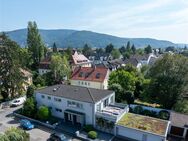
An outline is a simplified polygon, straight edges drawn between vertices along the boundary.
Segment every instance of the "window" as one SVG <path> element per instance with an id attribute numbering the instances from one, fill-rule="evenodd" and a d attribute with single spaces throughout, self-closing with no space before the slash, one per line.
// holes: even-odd
<path id="1" fill-rule="evenodd" d="M 52 107 L 51 106 L 47 108 L 51 109 L 49 110 L 52 110 Z"/>
<path id="2" fill-rule="evenodd" d="M 87 82 L 85 82 L 85 85 L 87 85 Z"/>
<path id="3" fill-rule="evenodd" d="M 44 99 L 46 97 L 43 95 L 40 96 Z"/>
<path id="4" fill-rule="evenodd" d="M 88 81 L 88 86 L 90 86 L 90 83 Z"/>
<path id="5" fill-rule="evenodd" d="M 83 104 L 77 102 L 71 101 L 67 101 L 67 106 L 77 108 L 83 109 Z"/>
<path id="6" fill-rule="evenodd" d="M 78 81 L 79 86 L 80 85 L 80 81 Z"/>
<path id="7" fill-rule="evenodd" d="M 61 102 L 61 99 L 59 98 L 54 98 L 55 101 L 60 102 Z"/>
<path id="8" fill-rule="evenodd" d="M 51 98 L 52 97 L 48 96 L 48 100 L 51 100 Z"/>
<path id="9" fill-rule="evenodd" d="M 108 99 L 105 99 L 104 103 L 104 107 L 108 106 Z"/>
<path id="10" fill-rule="evenodd" d="M 62 110 L 57 108 L 56 107 L 56 112 L 62 112 Z"/>
<path id="11" fill-rule="evenodd" d="M 85 82 L 82 82 L 82 86 L 84 83 Z"/>
<path id="12" fill-rule="evenodd" d="M 114 96 L 111 96 L 110 99 L 110 103 L 114 103 Z"/>
<path id="13" fill-rule="evenodd" d="M 100 73 L 97 73 L 96 76 L 97 79 L 101 78 L 100 77 Z"/>
<path id="14" fill-rule="evenodd" d="M 101 111 L 101 104 L 100 102 L 97 106 L 97 111 Z"/>

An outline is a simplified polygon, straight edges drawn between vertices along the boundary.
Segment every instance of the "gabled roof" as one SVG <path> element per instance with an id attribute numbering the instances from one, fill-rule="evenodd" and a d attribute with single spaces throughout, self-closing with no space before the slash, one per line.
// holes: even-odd
<path id="1" fill-rule="evenodd" d="M 39 69 L 50 69 L 50 66 L 49 68 L 51 61 L 51 57 L 47 57 L 43 59 L 39 64 Z"/>
<path id="2" fill-rule="evenodd" d="M 72 74 L 72 75 L 71 79 L 73 80 L 77 80 L 92 81 L 99 82 L 103 82 L 107 75 L 108 71 L 108 69 L 103 67 L 80 67 L 76 68 Z"/>
<path id="3" fill-rule="evenodd" d="M 136 67 L 137 67 L 137 66 L 139 62 L 136 58 L 128 58 L 130 59 L 126 59 L 124 60 L 125 64 L 131 64 Z"/>
<path id="4" fill-rule="evenodd" d="M 79 101 L 91 103 L 95 103 L 112 94 L 113 92 L 114 91 L 107 90 L 103 90 L 91 88 L 81 87 L 79 86 L 67 85 L 59 84 L 61 85 L 56 85 L 47 87 L 39 90 L 35 91 L 35 93 L 39 93 L 44 94 L 55 96 L 69 99 Z"/>
<path id="5" fill-rule="evenodd" d="M 77 64 L 81 64 L 90 62 L 88 58 L 86 58 L 83 54 L 79 54 L 76 50 L 75 52 L 72 56 L 73 63 L 77 65 Z"/>

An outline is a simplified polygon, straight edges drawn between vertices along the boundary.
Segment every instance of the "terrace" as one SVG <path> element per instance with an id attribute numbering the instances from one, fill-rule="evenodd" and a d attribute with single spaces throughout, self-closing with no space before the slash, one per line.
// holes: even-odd
<path id="1" fill-rule="evenodd" d="M 119 120 L 124 113 L 127 113 L 129 108 L 128 109 L 128 105 L 124 104 L 115 103 L 114 105 L 109 105 L 102 109 L 103 110 L 99 112 L 99 111 L 95 114 L 99 117 L 103 117 L 104 118 L 115 122 Z"/>
<path id="2" fill-rule="evenodd" d="M 126 114 L 119 120 L 117 124 L 121 126 L 124 126 L 128 128 L 132 128 L 140 130 L 147 132 L 153 133 L 159 135 L 165 135 L 166 133 L 166 132 L 168 125 L 168 121 L 165 121 L 163 120 L 150 117 L 138 115 L 136 114 L 128 113 Z"/>

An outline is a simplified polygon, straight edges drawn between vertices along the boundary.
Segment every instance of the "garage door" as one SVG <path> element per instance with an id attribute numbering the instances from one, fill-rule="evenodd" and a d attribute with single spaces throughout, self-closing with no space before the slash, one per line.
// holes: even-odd
<path id="1" fill-rule="evenodd" d="M 184 128 L 177 127 L 173 126 L 171 126 L 170 134 L 179 136 L 183 136 L 184 130 Z"/>

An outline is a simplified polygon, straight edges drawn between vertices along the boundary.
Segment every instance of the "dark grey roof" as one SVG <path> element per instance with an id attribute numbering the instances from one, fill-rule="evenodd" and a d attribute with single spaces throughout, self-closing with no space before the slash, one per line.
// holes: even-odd
<path id="1" fill-rule="evenodd" d="M 178 113 L 174 112 L 171 112 L 170 119 L 172 125 L 177 126 L 184 127 L 188 127 L 188 115 Z"/>
<path id="2" fill-rule="evenodd" d="M 61 85 L 56 85 L 47 87 L 42 89 L 40 89 L 34 92 L 38 92 L 44 94 L 56 96 L 65 98 L 79 101 L 91 103 L 95 103 L 99 101 L 104 98 L 113 93 L 114 92 L 109 90 L 105 90 L 90 88 L 82 87 L 78 86 L 68 85 L 59 84 Z"/>

